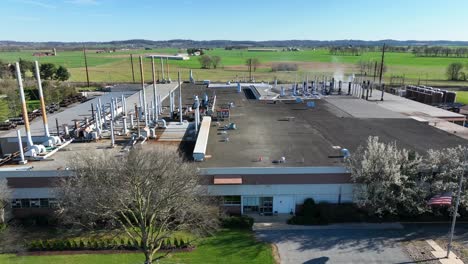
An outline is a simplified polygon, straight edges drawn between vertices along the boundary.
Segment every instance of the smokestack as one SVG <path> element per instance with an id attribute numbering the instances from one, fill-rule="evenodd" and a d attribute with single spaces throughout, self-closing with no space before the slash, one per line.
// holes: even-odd
<path id="1" fill-rule="evenodd" d="M 111 120 L 110 124 L 111 136 L 111 147 L 114 147 L 115 146 L 114 129 L 114 113 L 115 112 L 111 111 Z M 114 103 L 111 99 L 111 108 L 115 107 L 114 106 Z"/>
<path id="2" fill-rule="evenodd" d="M 125 97 L 123 93 L 121 96 L 121 98 L 122 112 L 123 116 L 126 116 L 126 106 Z"/>
<path id="3" fill-rule="evenodd" d="M 193 76 L 193 72 L 191 68 L 190 71 L 190 76 L 189 77 L 190 83 L 194 84 L 195 82 Z"/>
<path id="4" fill-rule="evenodd" d="M 148 121 L 147 117 L 148 113 L 147 107 L 146 96 L 144 80 L 143 65 L 143 61 L 142 56 L 139 57 L 140 61 L 141 81 L 142 85 L 143 97 L 143 103 L 145 127 L 149 126 L 148 125 Z"/>
<path id="5" fill-rule="evenodd" d="M 20 130 L 17 130 L 18 145 L 19 145 L 20 156 L 21 160 L 20 159 L 19 164 L 22 164 L 23 165 L 27 163 L 27 160 L 25 160 L 24 155 L 23 147 L 22 143 L 21 134 Z"/>
<path id="6" fill-rule="evenodd" d="M 151 57 L 152 68 L 153 86 L 153 112 L 154 122 L 156 123 L 158 118 L 157 101 L 157 94 L 156 79 L 154 59 L 154 57 Z"/>
<path id="7" fill-rule="evenodd" d="M 138 116 L 137 120 L 140 121 L 140 119 L 143 109 L 142 111 L 143 107 L 143 100 L 142 91 L 139 91 L 139 99 Z"/>
<path id="8" fill-rule="evenodd" d="M 161 95 L 158 94 L 157 99 L 158 97 L 158 105 L 159 109 L 157 110 L 159 110 L 159 114 L 163 113 L 162 112 L 162 106 L 161 99 Z"/>
<path id="9" fill-rule="evenodd" d="M 172 91 L 169 93 L 170 107 L 170 115 L 171 119 L 173 118 L 174 106 L 174 93 Z"/>
<path id="10" fill-rule="evenodd" d="M 277 88 L 277 79 L 275 77 L 274 84 L 274 88 Z"/>
<path id="11" fill-rule="evenodd" d="M 181 83 L 180 70 L 178 73 L 178 77 L 179 93 L 179 113 L 180 119 L 180 123 L 181 125 L 183 121 L 182 110 L 182 88 Z"/>
<path id="12" fill-rule="evenodd" d="M 195 129 L 196 133 L 198 132 L 199 118 L 200 118 L 199 113 L 199 100 L 198 96 L 195 96 L 194 100 L 195 100 Z"/>
<path id="13" fill-rule="evenodd" d="M 30 148 L 33 146 L 33 143 L 31 135 L 29 121 L 24 91 L 21 73 L 19 64 L 20 63 L 16 62 L 16 72 L 17 80 L 20 92 L 20 96 L 21 100 L 24 123 L 27 136 L 27 147 Z"/>
<path id="14" fill-rule="evenodd" d="M 242 92 L 240 91 L 242 91 L 240 82 L 238 82 L 237 85 L 237 92 L 240 93 Z"/>
<path id="15" fill-rule="evenodd" d="M 39 71 L 39 66 L 38 61 L 35 61 L 35 71 L 36 79 L 38 84 L 39 96 L 41 108 L 43 123 L 45 135 L 46 137 L 50 137 L 50 135 L 48 125 L 47 116 L 44 98 L 43 93 L 42 85 L 40 76 Z"/>
<path id="16" fill-rule="evenodd" d="M 135 127 L 134 122 L 134 116 L 131 112 L 130 115 L 130 124 L 132 129 Z"/>
<path id="17" fill-rule="evenodd" d="M 166 61 L 167 75 L 168 82 L 170 83 L 171 81 L 169 69 L 169 64 L 168 57 L 166 57 Z"/>
<path id="18" fill-rule="evenodd" d="M 123 132 L 126 136 L 128 132 L 127 125 L 127 119 L 125 116 L 123 119 Z"/>
<path id="19" fill-rule="evenodd" d="M 160 57 L 161 65 L 162 79 L 163 83 L 165 80 L 165 75 L 164 70 L 163 59 L 164 58 Z"/>

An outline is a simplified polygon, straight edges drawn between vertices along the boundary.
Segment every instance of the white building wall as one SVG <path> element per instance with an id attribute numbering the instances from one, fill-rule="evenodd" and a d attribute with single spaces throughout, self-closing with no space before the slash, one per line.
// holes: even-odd
<path id="1" fill-rule="evenodd" d="M 18 199 L 37 198 L 55 198 L 54 189 L 55 188 L 16 188 L 12 189 L 12 199 Z"/>
<path id="2" fill-rule="evenodd" d="M 317 202 L 321 202 L 323 201 L 331 203 L 337 203 L 341 192 L 341 202 L 353 202 L 353 184 L 277 184 L 273 185 L 208 185 L 208 191 L 210 195 L 222 196 L 227 195 L 254 196 L 277 196 L 282 195 L 289 196 L 293 196 L 296 204 L 302 204 L 305 198 L 312 198 Z"/>

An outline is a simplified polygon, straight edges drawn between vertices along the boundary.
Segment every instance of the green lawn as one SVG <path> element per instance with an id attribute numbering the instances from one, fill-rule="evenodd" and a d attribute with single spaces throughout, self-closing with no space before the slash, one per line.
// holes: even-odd
<path id="1" fill-rule="evenodd" d="M 457 91 L 456 94 L 457 92 L 456 98 L 456 102 L 462 103 L 464 104 L 468 104 L 468 91 Z"/>
<path id="2" fill-rule="evenodd" d="M 377 52 L 367 52 L 360 56 L 340 56 L 330 55 L 327 49 L 307 49 L 297 52 L 249 52 L 245 50 L 226 50 L 220 48 L 207 51 L 207 55 L 218 56 L 222 57 L 222 65 L 217 69 L 201 69 L 197 57 L 193 57 L 187 61 L 170 61 L 171 80 L 177 78 L 176 70 L 181 69 L 184 79 L 188 79 L 188 69 L 194 69 L 195 78 L 199 80 L 206 79 L 224 81 L 248 75 L 245 63 L 246 59 L 255 57 L 259 59 L 262 65 L 254 74 L 256 80 L 272 81 L 275 77 L 285 81 L 295 80 L 297 74 L 301 79 L 304 74 L 315 75 L 332 75 L 340 72 L 346 74 L 357 73 L 356 63 L 361 60 L 375 60 L 380 61 L 381 53 Z M 408 83 L 417 83 L 419 79 L 424 83 L 427 81 L 429 85 L 466 86 L 468 82 L 448 82 L 445 75 L 446 67 L 453 62 L 460 62 L 467 66 L 468 58 L 417 57 L 410 53 L 386 52 L 385 62 L 388 68 L 384 78 L 388 82 L 391 75 L 404 75 Z M 167 49 L 120 51 L 113 53 L 97 53 L 92 50 L 88 51 L 88 61 L 90 81 L 107 83 L 122 82 L 128 82 L 133 80 L 131 70 L 130 53 L 134 53 L 135 80 L 139 81 L 139 71 L 138 56 L 155 53 L 174 54 L 179 50 L 167 48 Z M 11 62 L 16 61 L 20 58 L 28 60 L 37 60 L 41 62 L 50 62 L 68 67 L 71 73 L 71 81 L 84 82 L 86 78 L 83 51 L 58 51 L 58 56 L 44 57 L 32 57 L 33 51 L 22 51 L 20 52 L 0 52 L 0 60 Z M 299 64 L 299 72 L 284 73 L 271 72 L 271 65 L 280 62 L 290 62 Z M 149 60 L 145 60 L 145 79 L 149 81 L 151 77 L 151 69 Z M 160 67 L 159 60 L 155 66 Z"/>
<path id="3" fill-rule="evenodd" d="M 263 264 L 274 263 L 270 244 L 268 244 L 256 241 L 252 232 L 231 230 L 225 230 L 219 232 L 214 236 L 203 239 L 194 251 L 177 253 L 172 254 L 159 263 L 191 263 L 195 264 L 216 263 L 254 263 Z M 66 255 L 44 256 L 16 256 L 11 254 L 5 255 L 0 255 L 0 264 L 82 264 L 109 264 L 114 263 L 131 264 L 142 263 L 145 257 L 140 253 L 132 253 L 130 254 L 84 254 Z"/>

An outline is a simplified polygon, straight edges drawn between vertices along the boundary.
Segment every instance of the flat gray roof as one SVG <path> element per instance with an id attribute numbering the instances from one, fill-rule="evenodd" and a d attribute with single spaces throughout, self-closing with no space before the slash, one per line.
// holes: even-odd
<path id="1" fill-rule="evenodd" d="M 388 110 L 378 107 L 368 102 L 361 105 L 361 101 L 349 107 L 348 102 L 354 104 L 356 99 L 343 99 L 338 107 L 333 98 L 315 100 L 316 108 L 307 108 L 305 103 L 296 103 L 280 102 L 274 103 L 247 99 L 244 93 L 238 93 L 233 89 L 224 89 L 216 88 L 217 104 L 227 104 L 233 102 L 235 107 L 231 108 L 231 119 L 220 122 L 221 126 L 233 121 L 237 126 L 237 130 L 228 130 L 226 134 L 217 127 L 211 126 L 206 161 L 200 163 L 200 167 L 293 167 L 316 166 L 342 166 L 342 159 L 335 157 L 340 155 L 339 147 L 346 148 L 353 152 L 371 136 L 379 136 L 383 142 L 396 142 L 399 146 L 414 150 L 422 153 L 431 148 L 438 149 L 467 143 L 466 140 Z M 348 108 L 363 107 L 360 112 L 374 112 L 363 118 L 355 117 L 355 113 L 350 114 Z M 286 163 L 272 163 L 284 156 Z M 229 141 L 224 140 L 229 137 Z"/>

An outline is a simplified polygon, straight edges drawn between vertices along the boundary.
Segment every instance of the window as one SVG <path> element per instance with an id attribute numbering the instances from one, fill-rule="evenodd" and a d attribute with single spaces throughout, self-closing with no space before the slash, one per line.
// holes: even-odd
<path id="1" fill-rule="evenodd" d="M 40 207 L 40 203 L 39 199 L 30 199 L 30 207 L 33 208 L 38 208 Z"/>
<path id="2" fill-rule="evenodd" d="M 49 199 L 45 198 L 46 199 L 40 199 L 40 207 L 43 208 L 49 208 Z"/>
<path id="3" fill-rule="evenodd" d="M 259 198 L 257 197 L 244 197 L 243 200 L 243 209 L 244 213 L 254 212 L 258 212 L 259 208 Z"/>
<path id="4" fill-rule="evenodd" d="M 21 208 L 30 208 L 30 199 L 21 199 Z"/>
<path id="5" fill-rule="evenodd" d="M 11 203 L 11 207 L 14 208 L 21 208 L 21 200 L 19 199 L 13 199 Z"/>
<path id="6" fill-rule="evenodd" d="M 223 199 L 223 204 L 226 205 L 240 205 L 241 203 L 241 197 L 239 196 L 224 196 Z"/>

